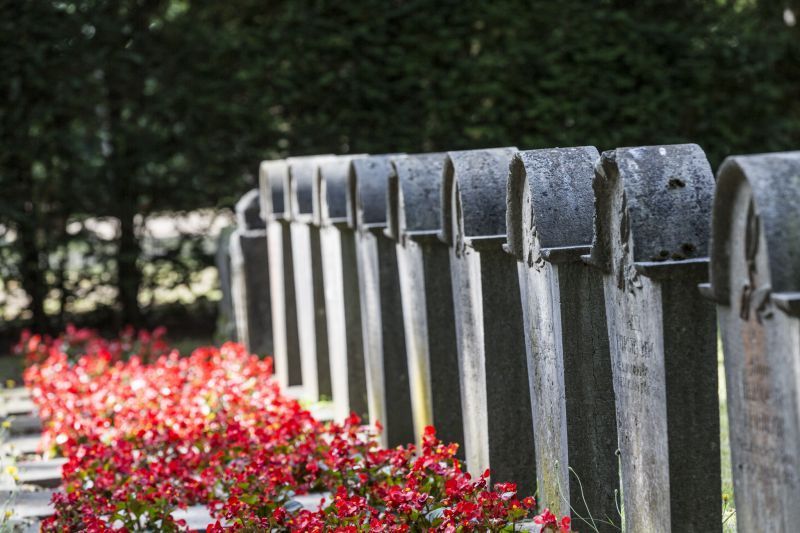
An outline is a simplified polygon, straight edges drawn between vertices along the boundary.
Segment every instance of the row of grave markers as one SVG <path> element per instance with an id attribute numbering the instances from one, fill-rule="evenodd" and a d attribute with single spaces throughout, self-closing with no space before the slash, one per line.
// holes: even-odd
<path id="1" fill-rule="evenodd" d="M 252 351 L 274 354 L 277 378 L 285 386 L 302 386 L 307 399 L 332 398 L 338 419 L 354 412 L 382 422 L 386 446 L 414 442 L 430 423 L 444 441 L 458 442 L 471 473 L 490 468 L 494 480 L 517 482 L 521 494 L 537 493 L 540 506 L 571 515 L 578 530 L 585 519 L 600 531 L 617 529 L 621 502 L 627 531 L 712 531 L 721 529 L 720 445 L 717 364 L 717 319 L 724 349 L 738 530 L 793 530 L 800 522 L 800 245 L 800 152 L 729 157 L 715 180 L 702 148 L 688 144 L 622 148 L 600 154 L 593 146 L 520 151 L 512 147 L 442 153 L 297 157 L 261 163 L 259 189 L 247 193 L 237 205 L 238 226 L 230 242 L 230 283 L 238 336 Z"/>

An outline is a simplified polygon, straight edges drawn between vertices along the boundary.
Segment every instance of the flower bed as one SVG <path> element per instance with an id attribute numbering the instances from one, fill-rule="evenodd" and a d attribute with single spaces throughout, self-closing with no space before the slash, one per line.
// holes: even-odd
<path id="1" fill-rule="evenodd" d="M 437 441 L 433 428 L 427 428 L 420 451 L 412 446 L 382 449 L 375 438 L 381 427 L 369 428 L 353 415 L 342 424 L 318 422 L 294 400 L 285 398 L 272 378 L 272 360 L 255 357 L 235 343 L 199 349 L 182 358 L 163 341 L 163 332 L 132 334 L 117 341 L 105 341 L 91 331 L 71 329 L 57 340 L 26 335 L 18 347 L 30 362 L 24 377 L 45 423 L 44 447 L 69 459 L 63 471 L 65 493 L 54 496 L 56 514 L 44 523 L 44 531 L 184 531 L 187 524 L 171 517 L 175 509 L 204 503 L 216 521 L 207 530 L 349 531 L 472 530 L 509 531 L 534 512 L 533 497 L 519 498 L 512 483 L 487 484 L 488 472 L 474 480 L 455 456 L 458 446 Z M 547 510 L 533 519 L 551 531 L 569 531 L 569 517 L 559 521 Z M 330 495 L 317 510 L 303 509 L 293 498 L 315 491 Z"/>

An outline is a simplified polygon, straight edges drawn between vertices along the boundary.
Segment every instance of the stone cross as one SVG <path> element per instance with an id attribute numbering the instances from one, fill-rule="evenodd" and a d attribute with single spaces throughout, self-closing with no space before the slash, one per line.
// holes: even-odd
<path id="1" fill-rule="evenodd" d="M 449 245 L 464 427 L 465 454 L 468 470 L 476 476 L 491 467 L 493 481 L 516 481 L 521 495 L 534 494 L 536 480 L 531 408 L 523 327 L 523 319 L 516 260 L 502 250 L 506 240 L 506 184 L 514 148 L 448 152 L 442 183 L 442 239 Z"/>
<path id="2" fill-rule="evenodd" d="M 389 155 L 356 159 L 352 161 L 348 178 L 348 216 L 350 227 L 357 229 L 357 258 L 370 419 L 382 423 L 385 429 L 381 436 L 384 445 L 392 446 L 411 443 L 415 440 L 411 409 L 402 308 L 395 242 L 384 233 L 387 227 L 386 209 L 388 180 L 393 171 Z"/>
<path id="3" fill-rule="evenodd" d="M 708 230 L 714 180 L 703 151 L 696 145 L 671 145 L 619 149 L 603 153 L 594 170 L 595 224 L 590 263 L 602 269 L 614 385 L 626 530 L 631 532 L 716 531 L 721 530 L 721 500 L 716 332 L 713 307 L 699 295 L 697 284 L 707 278 Z"/>
<path id="4" fill-rule="evenodd" d="M 340 156 L 320 163 L 314 183 L 314 223 L 319 227 L 325 302 L 332 391 L 334 406 L 334 418 L 340 422 L 352 412 L 367 420 L 368 414 L 366 379 L 356 253 L 356 231 L 348 226 L 347 209 L 347 179 L 351 160 L 355 157 Z"/>
<path id="5" fill-rule="evenodd" d="M 425 426 L 435 425 L 438 437 L 444 442 L 457 442 L 463 448 L 463 426 L 451 278 L 449 264 L 449 248 L 437 238 L 441 232 L 440 193 L 445 153 L 393 157 L 394 171 L 389 179 L 388 234 L 395 239 L 399 273 L 415 434 L 419 442 Z"/>
<path id="6" fill-rule="evenodd" d="M 318 165 L 331 156 L 287 158 L 289 166 L 288 181 L 290 230 L 291 234 L 300 355 L 304 398 L 313 401 L 323 398 L 331 399 L 332 395 L 327 325 L 327 316 L 324 289 L 321 245 L 319 227 L 313 223 L 313 194 Z"/>
<path id="7" fill-rule="evenodd" d="M 293 258 L 289 216 L 289 198 L 285 186 L 288 181 L 288 166 L 285 160 L 262 161 L 259 171 L 259 185 L 262 216 L 266 220 L 271 303 L 275 372 L 279 383 L 283 387 L 302 385 L 302 371 L 301 367 L 294 278 Z"/>
<path id="8" fill-rule="evenodd" d="M 710 295 L 716 303 L 724 352 L 737 528 L 741 531 L 793 531 L 800 523 L 800 280 L 800 152 L 728 157 L 719 171 L 713 209 Z"/>
<path id="9" fill-rule="evenodd" d="M 238 340 L 245 345 L 250 352 L 260 355 L 272 355 L 273 349 L 268 268 L 266 231 L 264 222 L 259 215 L 259 191 L 254 189 L 244 195 L 236 204 L 237 229 L 230 234 L 230 272 L 231 294 Z"/>
<path id="10" fill-rule="evenodd" d="M 601 272 L 583 263 L 580 255 L 588 253 L 592 237 L 594 164 L 599 155 L 594 146 L 523 151 L 517 153 L 512 161 L 507 194 L 508 249 L 517 258 L 525 323 L 525 336 L 533 413 L 539 505 L 562 515 L 571 515 L 576 529 L 581 529 L 581 518 L 588 519 L 583 528 L 593 525 L 599 531 L 614 531 L 620 520 L 615 498 L 619 483 L 614 398 Z"/>

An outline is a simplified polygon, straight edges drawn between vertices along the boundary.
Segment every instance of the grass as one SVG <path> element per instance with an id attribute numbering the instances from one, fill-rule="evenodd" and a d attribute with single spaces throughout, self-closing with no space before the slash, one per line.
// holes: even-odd
<path id="1" fill-rule="evenodd" d="M 729 436 L 729 426 L 727 408 L 726 382 L 723 355 L 721 344 L 718 349 L 718 362 L 720 422 L 720 443 L 723 510 L 723 533 L 736 533 L 736 520 L 734 502 L 734 494 L 732 474 L 731 454 Z"/>

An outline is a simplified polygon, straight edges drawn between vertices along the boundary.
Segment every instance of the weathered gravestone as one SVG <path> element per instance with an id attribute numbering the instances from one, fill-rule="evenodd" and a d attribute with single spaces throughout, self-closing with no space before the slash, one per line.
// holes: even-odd
<path id="1" fill-rule="evenodd" d="M 448 152 L 442 185 L 442 239 L 450 246 L 451 268 L 464 428 L 465 453 L 468 470 L 476 476 L 491 467 L 493 481 L 516 481 L 520 494 L 534 494 L 536 478 L 532 421 L 519 284 L 515 259 L 502 250 L 506 240 L 506 182 L 515 148 Z"/>
<path id="2" fill-rule="evenodd" d="M 370 419 L 381 423 L 385 427 L 381 437 L 384 445 L 392 446 L 411 443 L 415 439 L 411 409 L 402 309 L 395 243 L 385 233 L 387 225 L 386 209 L 388 180 L 393 171 L 389 155 L 355 159 L 351 163 L 348 179 L 348 216 L 351 227 L 357 229 L 357 258 Z"/>
<path id="3" fill-rule="evenodd" d="M 703 151 L 697 145 L 676 145 L 616 149 L 603 153 L 595 168 L 595 227 L 590 262 L 603 271 L 604 286 L 615 395 L 626 530 L 631 532 L 716 531 L 721 530 L 721 500 L 716 330 L 712 306 L 701 297 L 696 285 L 707 278 L 708 228 L 714 180 Z"/>
<path id="4" fill-rule="evenodd" d="M 288 179 L 288 164 L 283 160 L 261 162 L 259 174 L 259 183 L 262 217 L 266 220 L 273 338 L 275 373 L 282 388 L 302 384 L 302 373 L 300 356 L 291 236 L 290 232 L 288 191 L 284 191 Z"/>
<path id="5" fill-rule="evenodd" d="M 304 396 L 311 400 L 332 397 L 326 309 L 324 294 L 320 237 L 319 227 L 313 223 L 314 183 L 319 163 L 331 157 L 312 157 L 289 158 L 288 188 L 290 201 L 290 220 L 299 341 Z"/>
<path id="6" fill-rule="evenodd" d="M 449 248 L 438 238 L 441 231 L 440 193 L 445 153 L 395 157 L 392 162 L 395 169 L 389 180 L 388 234 L 395 239 L 399 274 L 415 434 L 419 441 L 426 425 L 435 425 L 438 437 L 445 442 L 457 442 L 463 447 L 463 427 L 451 279 L 449 265 Z"/>
<path id="7" fill-rule="evenodd" d="M 271 355 L 273 351 L 269 280 L 268 273 L 267 245 L 265 224 L 260 216 L 259 191 L 254 189 L 244 195 L 236 205 L 237 229 L 230 235 L 230 264 L 231 294 L 238 340 L 245 345 L 250 352 L 261 355 Z"/>
<path id="8" fill-rule="evenodd" d="M 739 531 L 794 531 L 800 522 L 800 315 L 800 152 L 728 157 L 719 172 L 713 210 L 710 294 L 716 302 L 724 350 L 737 526 Z"/>
<path id="9" fill-rule="evenodd" d="M 329 354 L 335 420 L 341 421 L 353 412 L 365 419 L 368 415 L 367 393 L 356 253 L 356 239 L 355 230 L 348 226 L 347 209 L 347 180 L 351 158 L 342 156 L 320 163 L 314 184 L 316 188 L 314 194 L 314 223 L 319 226 Z"/>
<path id="10" fill-rule="evenodd" d="M 235 316 L 231 291 L 231 265 L 230 246 L 231 234 L 235 231 L 236 227 L 232 225 L 222 228 L 216 241 L 215 263 L 217 267 L 220 287 L 222 296 L 218 305 L 219 315 L 217 321 L 217 334 L 223 339 L 237 341 L 236 331 Z"/>
<path id="11" fill-rule="evenodd" d="M 594 146 L 523 151 L 517 153 L 512 161 L 507 194 L 507 222 L 509 250 L 517 258 L 522 297 L 534 430 L 539 505 L 562 515 L 571 515 L 576 528 L 582 530 L 580 518 L 587 518 L 600 531 L 614 531 L 620 520 L 615 498 L 619 483 L 614 398 L 605 314 L 602 277 L 599 271 L 585 264 L 580 255 L 588 253 L 592 237 L 594 164 L 599 155 Z"/>

